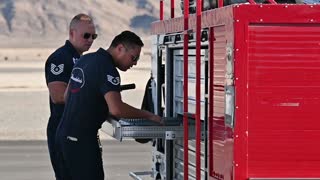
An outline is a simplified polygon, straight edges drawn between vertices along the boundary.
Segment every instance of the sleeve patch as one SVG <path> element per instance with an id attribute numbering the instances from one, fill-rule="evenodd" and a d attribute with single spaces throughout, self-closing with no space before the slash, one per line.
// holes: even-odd
<path id="1" fill-rule="evenodd" d="M 118 77 L 114 77 L 110 75 L 107 75 L 107 79 L 111 84 L 115 85 L 119 85 L 120 83 L 120 78 Z"/>
<path id="2" fill-rule="evenodd" d="M 56 65 L 52 63 L 51 64 L 51 70 L 52 74 L 57 75 L 61 74 L 63 72 L 64 68 L 64 64 Z"/>

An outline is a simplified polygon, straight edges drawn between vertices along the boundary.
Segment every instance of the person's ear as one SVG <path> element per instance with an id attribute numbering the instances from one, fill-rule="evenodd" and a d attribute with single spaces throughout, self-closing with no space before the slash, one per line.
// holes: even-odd
<path id="1" fill-rule="evenodd" d="M 74 36 L 74 30 L 70 29 L 69 32 L 69 37 L 72 39 Z"/>
<path id="2" fill-rule="evenodd" d="M 122 44 L 118 44 L 117 49 L 117 50 L 119 53 L 123 51 L 124 50 L 124 46 Z"/>

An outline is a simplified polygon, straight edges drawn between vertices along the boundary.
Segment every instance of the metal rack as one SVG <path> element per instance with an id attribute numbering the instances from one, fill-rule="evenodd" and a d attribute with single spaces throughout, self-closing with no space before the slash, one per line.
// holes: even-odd
<path id="1" fill-rule="evenodd" d="M 167 140 L 171 140 L 179 138 L 183 138 L 183 130 L 182 121 L 176 118 L 164 118 L 164 125 L 145 119 L 119 119 L 121 120 L 113 119 L 108 119 L 107 122 L 109 123 L 104 123 L 104 126 L 100 129 L 105 133 L 111 136 L 120 141 L 124 139 L 130 138 L 139 139 L 152 139 L 159 138 Z M 189 129 L 190 133 L 189 134 L 189 138 L 191 139 L 195 137 L 195 133 L 194 125 L 191 124 Z M 109 130 L 112 129 L 112 132 Z"/>

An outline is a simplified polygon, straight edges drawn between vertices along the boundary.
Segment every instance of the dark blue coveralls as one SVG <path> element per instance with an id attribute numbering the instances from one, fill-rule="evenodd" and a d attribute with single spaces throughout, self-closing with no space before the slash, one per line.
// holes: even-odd
<path id="1" fill-rule="evenodd" d="M 96 52 L 82 56 L 78 62 L 74 67 L 72 71 L 69 86 L 67 100 L 63 116 L 59 125 L 56 136 L 56 143 L 61 154 L 60 159 L 64 180 L 103 180 L 104 178 L 103 164 L 100 150 L 96 137 L 98 131 L 101 127 L 102 123 L 107 119 L 109 112 L 107 104 L 104 98 L 105 94 L 110 91 L 115 91 L 120 92 L 120 76 L 113 63 L 112 57 L 108 52 L 101 48 Z"/>
<path id="2" fill-rule="evenodd" d="M 48 57 L 45 66 L 45 76 L 47 84 L 51 82 L 58 81 L 68 83 L 74 63 L 78 60 L 80 56 L 79 54 L 68 40 L 67 40 L 64 45 L 58 49 Z M 50 115 L 47 127 L 47 139 L 51 162 L 55 173 L 56 179 L 60 179 L 58 169 L 55 147 L 54 142 L 55 144 L 55 138 L 56 130 L 62 116 L 64 108 L 64 104 L 54 104 L 50 97 Z"/>

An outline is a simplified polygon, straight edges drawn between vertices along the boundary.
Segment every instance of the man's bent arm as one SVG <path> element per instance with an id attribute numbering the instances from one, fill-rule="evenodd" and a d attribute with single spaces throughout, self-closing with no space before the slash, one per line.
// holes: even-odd
<path id="1" fill-rule="evenodd" d="M 50 97 L 51 99 L 54 104 L 64 104 L 64 94 L 67 87 L 67 83 L 60 81 L 54 81 L 49 83 L 48 82 L 48 86 Z"/>
<path id="2" fill-rule="evenodd" d="M 153 114 L 153 113 L 135 108 L 123 102 L 121 98 L 121 94 L 119 92 L 113 91 L 108 91 L 104 96 L 109 108 L 109 111 L 112 115 L 117 117 L 118 118 L 143 118 L 151 120 L 157 122 L 161 123 L 161 117 Z"/>

